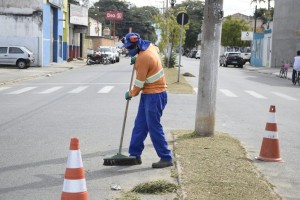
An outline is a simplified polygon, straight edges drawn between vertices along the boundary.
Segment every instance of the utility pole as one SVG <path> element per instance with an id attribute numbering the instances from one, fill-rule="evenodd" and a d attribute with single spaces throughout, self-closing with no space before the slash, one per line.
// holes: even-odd
<path id="1" fill-rule="evenodd" d="M 254 20 L 254 33 L 256 33 L 257 19 L 257 4 L 255 7 Z"/>
<path id="2" fill-rule="evenodd" d="M 199 73 L 198 88 L 197 103 L 195 125 L 195 134 L 202 136 L 214 136 L 215 121 L 216 99 L 217 78 L 218 74 L 219 60 L 220 52 L 221 30 L 222 25 L 221 21 L 223 17 L 223 0 L 205 0 L 204 14 L 203 33 L 203 38 L 201 46 L 201 59 Z"/>

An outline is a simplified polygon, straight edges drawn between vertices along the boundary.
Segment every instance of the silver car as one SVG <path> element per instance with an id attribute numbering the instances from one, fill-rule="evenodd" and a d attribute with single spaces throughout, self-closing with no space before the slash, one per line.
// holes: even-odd
<path id="1" fill-rule="evenodd" d="M 110 62 L 110 63 L 114 63 L 116 62 L 116 58 L 111 46 L 100 46 L 96 51 L 96 52 L 100 52 L 102 54 L 106 54 Z"/>
<path id="2" fill-rule="evenodd" d="M 21 69 L 28 68 L 33 62 L 34 64 L 34 56 L 32 52 L 28 49 L 26 47 L 18 46 L 0 46 L 0 65 L 15 65 L 19 68 Z"/>

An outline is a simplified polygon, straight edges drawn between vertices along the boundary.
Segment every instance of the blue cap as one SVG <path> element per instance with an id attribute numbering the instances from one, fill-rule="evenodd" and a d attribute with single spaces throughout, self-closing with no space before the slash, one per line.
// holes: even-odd
<path id="1" fill-rule="evenodd" d="M 123 39 L 122 40 L 124 49 L 125 48 L 127 48 L 133 44 L 139 41 L 140 37 L 141 36 L 137 33 L 128 33 L 128 35 L 127 33 Z"/>

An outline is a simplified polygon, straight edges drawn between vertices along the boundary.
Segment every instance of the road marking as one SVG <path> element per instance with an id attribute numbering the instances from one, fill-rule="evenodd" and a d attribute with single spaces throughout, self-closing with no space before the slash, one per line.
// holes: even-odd
<path id="1" fill-rule="evenodd" d="M 54 92 L 62 88 L 62 86 L 56 86 L 58 87 L 53 87 L 39 93 L 40 94 L 46 94 Z"/>
<path id="2" fill-rule="evenodd" d="M 32 90 L 36 88 L 37 87 L 25 87 L 25 88 L 18 90 L 7 94 L 19 94 Z"/>
<path id="3" fill-rule="evenodd" d="M 11 87 L 0 87 L 0 91 L 2 91 L 10 88 Z"/>
<path id="4" fill-rule="evenodd" d="M 260 94 L 253 91 L 247 90 L 245 90 L 245 92 L 255 97 L 256 98 L 263 99 L 267 99 L 265 96 L 261 95 Z"/>
<path id="5" fill-rule="evenodd" d="M 237 95 L 236 95 L 230 91 L 226 89 L 219 89 L 223 94 L 229 97 L 237 97 Z"/>
<path id="6" fill-rule="evenodd" d="M 67 92 L 70 93 L 79 93 L 83 91 L 84 90 L 90 86 L 80 86 L 76 88 L 71 91 Z"/>
<path id="7" fill-rule="evenodd" d="M 111 91 L 114 87 L 115 86 L 106 86 L 104 87 L 100 90 L 96 93 L 107 93 Z"/>
<path id="8" fill-rule="evenodd" d="M 272 92 L 272 93 L 285 99 L 294 101 L 298 101 L 298 100 L 294 98 L 284 94 L 276 92 Z"/>

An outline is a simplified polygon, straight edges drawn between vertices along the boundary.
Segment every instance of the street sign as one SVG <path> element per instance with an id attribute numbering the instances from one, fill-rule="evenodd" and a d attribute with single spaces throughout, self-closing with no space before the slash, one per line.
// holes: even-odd
<path id="1" fill-rule="evenodd" d="M 245 32 L 241 32 L 241 40 L 244 41 L 252 41 L 253 39 L 253 32 L 247 32 L 249 31 Z"/>
<path id="2" fill-rule="evenodd" d="M 123 12 L 115 11 L 106 11 L 105 14 L 105 19 L 108 20 L 123 20 Z"/>
<path id="3" fill-rule="evenodd" d="M 182 12 L 178 14 L 176 20 L 177 18 L 177 23 L 181 25 L 182 23 L 182 17 L 183 19 L 183 25 L 187 24 L 189 20 L 189 18 L 187 14 Z"/>

